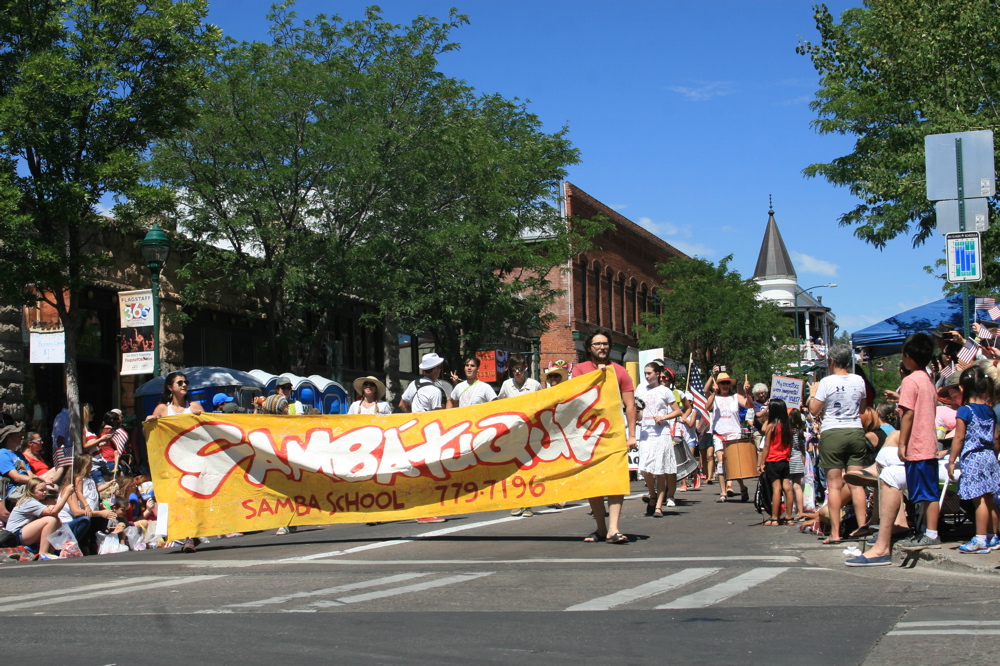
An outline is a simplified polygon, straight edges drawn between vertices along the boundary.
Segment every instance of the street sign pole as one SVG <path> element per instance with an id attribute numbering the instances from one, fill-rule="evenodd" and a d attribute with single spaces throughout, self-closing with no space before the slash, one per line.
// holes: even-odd
<path id="1" fill-rule="evenodd" d="M 962 137 L 955 137 L 958 207 L 960 232 L 966 232 L 965 206 L 964 185 L 962 154 Z M 969 299 L 967 282 L 963 282 L 961 287 L 962 307 L 963 337 L 967 339 L 970 337 L 969 308 Z"/>

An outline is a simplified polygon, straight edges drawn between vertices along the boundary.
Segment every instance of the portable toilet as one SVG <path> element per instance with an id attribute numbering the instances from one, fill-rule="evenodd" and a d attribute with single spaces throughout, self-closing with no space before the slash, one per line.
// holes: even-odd
<path id="1" fill-rule="evenodd" d="M 313 375 L 308 378 L 314 383 L 318 390 L 321 400 L 321 409 L 324 414 L 346 414 L 353 398 L 340 384 L 331 380 L 318 375 Z"/>

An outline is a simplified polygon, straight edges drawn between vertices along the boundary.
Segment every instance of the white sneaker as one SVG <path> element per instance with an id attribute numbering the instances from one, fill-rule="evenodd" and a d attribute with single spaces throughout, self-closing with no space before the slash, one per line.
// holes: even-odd
<path id="1" fill-rule="evenodd" d="M 287 527 L 281 527 L 277 530 L 276 535 L 285 535 L 289 534 L 289 528 Z"/>
<path id="2" fill-rule="evenodd" d="M 668 498 L 667 498 L 666 502 L 666 506 L 669 507 L 675 507 L 676 505 L 674 499 Z"/>

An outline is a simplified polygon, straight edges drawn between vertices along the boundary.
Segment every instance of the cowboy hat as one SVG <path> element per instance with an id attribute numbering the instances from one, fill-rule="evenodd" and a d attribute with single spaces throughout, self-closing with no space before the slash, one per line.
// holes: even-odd
<path id="1" fill-rule="evenodd" d="M 23 421 L 18 423 L 4 426 L 5 427 L 0 428 L 0 447 L 9 434 L 18 433 L 23 432 L 24 425 Z"/>
<path id="2" fill-rule="evenodd" d="M 376 387 L 377 400 L 383 400 L 387 390 L 385 385 L 378 379 L 372 376 L 358 377 L 353 383 L 353 388 L 356 394 L 363 395 L 363 387 L 364 383 L 369 382 L 374 383 Z"/>
<path id="3" fill-rule="evenodd" d="M 562 360 L 556 360 L 558 361 L 550 362 L 544 372 L 546 378 L 550 375 L 559 375 L 562 381 L 566 381 L 568 378 L 568 366 L 566 362 Z"/>
<path id="4" fill-rule="evenodd" d="M 733 382 L 733 380 L 728 373 L 724 372 L 720 372 L 715 379 L 717 384 L 725 382 Z"/>
<path id="5" fill-rule="evenodd" d="M 423 356 L 419 366 L 420 371 L 425 371 L 433 369 L 444 363 L 445 359 L 441 357 L 435 352 L 431 352 Z"/>

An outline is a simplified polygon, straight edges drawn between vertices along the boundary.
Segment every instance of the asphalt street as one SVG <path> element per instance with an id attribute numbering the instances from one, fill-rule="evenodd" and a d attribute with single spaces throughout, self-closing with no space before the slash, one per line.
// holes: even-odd
<path id="1" fill-rule="evenodd" d="M 993 663 L 1000 644 L 999 553 L 980 557 L 980 570 L 918 561 L 915 567 L 846 568 L 841 547 L 826 546 L 793 526 L 763 527 L 751 504 L 715 504 L 714 485 L 678 495 L 684 502 L 661 519 L 647 517 L 638 498 L 627 499 L 622 526 L 632 541 L 625 545 L 582 543 L 593 524 L 584 502 L 561 510 L 546 507 L 530 518 L 513 518 L 506 512 L 453 517 L 443 524 L 398 523 L 300 528 L 297 533 L 278 537 L 272 532 L 210 542 L 193 555 L 170 549 L 0 567 L 0 637 L 5 663 L 64 664 L 268 663 L 279 660 L 303 663 L 577 663 L 582 660 L 644 664 L 676 659 L 687 663 L 856 664 L 964 664 Z"/>

